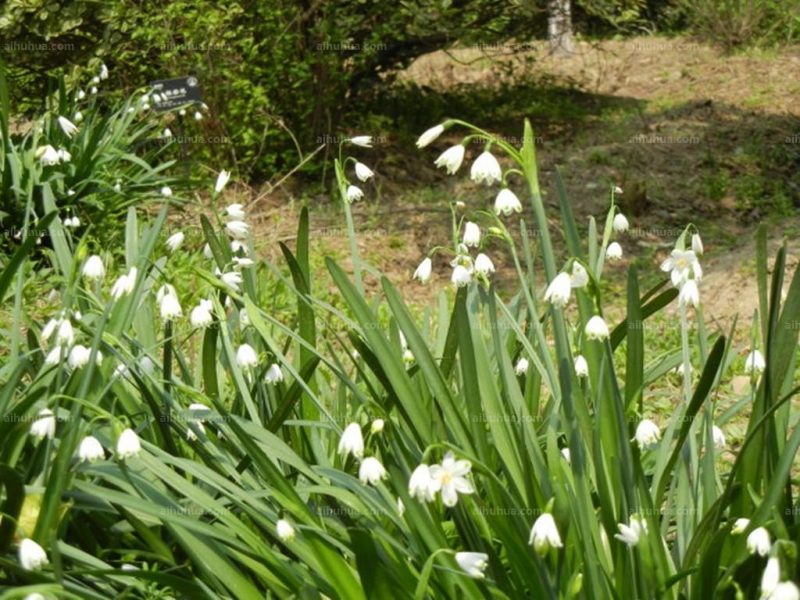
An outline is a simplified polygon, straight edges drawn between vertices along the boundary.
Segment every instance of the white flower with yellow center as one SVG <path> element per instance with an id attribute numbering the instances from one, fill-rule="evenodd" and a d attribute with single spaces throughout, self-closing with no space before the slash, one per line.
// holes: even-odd
<path id="1" fill-rule="evenodd" d="M 432 465 L 430 468 L 430 475 L 432 479 L 438 481 L 444 505 L 450 507 L 455 506 L 458 500 L 458 494 L 471 494 L 475 491 L 469 480 L 465 477 L 471 470 L 472 464 L 466 460 L 456 460 L 452 452 L 448 452 L 440 465 Z"/>
<path id="2" fill-rule="evenodd" d="M 693 279 L 698 280 L 702 279 L 702 270 L 696 256 L 695 252 L 691 250 L 685 251 L 676 248 L 671 252 L 671 256 L 661 263 L 660 267 L 662 271 L 669 272 L 672 282 L 675 287 L 680 287 L 682 283 L 690 279 L 691 274 Z"/>

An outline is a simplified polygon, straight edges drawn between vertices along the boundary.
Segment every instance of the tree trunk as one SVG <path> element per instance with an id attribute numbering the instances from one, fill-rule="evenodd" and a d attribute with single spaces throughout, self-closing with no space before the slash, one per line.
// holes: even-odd
<path id="1" fill-rule="evenodd" d="M 567 57 L 571 56 L 573 52 L 572 29 L 570 0 L 549 0 L 548 5 L 548 36 L 551 53 L 556 56 Z"/>

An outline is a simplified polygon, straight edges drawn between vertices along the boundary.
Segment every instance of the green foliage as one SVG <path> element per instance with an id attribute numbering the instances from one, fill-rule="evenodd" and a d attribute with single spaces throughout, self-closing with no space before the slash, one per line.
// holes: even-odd
<path id="1" fill-rule="evenodd" d="M 794 0 L 680 0 L 680 5 L 686 16 L 690 26 L 696 34 L 708 41 L 721 47 L 728 53 L 742 47 L 787 44 L 796 41 L 800 35 L 800 1 Z"/>
<path id="2" fill-rule="evenodd" d="M 295 247 L 282 246 L 285 269 L 260 261 L 252 234 L 244 242 L 255 264 L 242 263 L 246 250 L 233 248 L 218 215 L 201 216 L 202 241 L 167 254 L 163 245 L 168 206 L 152 221 L 141 220 L 136 207 L 127 208 L 124 257 L 107 257 L 108 274 L 137 272 L 129 292 L 113 293 L 110 279 L 92 282 L 81 275 L 91 230 L 77 243 L 53 248 L 59 301 L 50 324 L 22 304 L 29 239 L 0 278 L 0 296 L 13 295 L 10 355 L 0 363 L 0 481 L 6 492 L 0 529 L 0 583 L 23 594 L 38 591 L 64 597 L 224 597 L 397 598 L 709 598 L 738 589 L 755 598 L 765 560 L 747 553 L 745 539 L 754 527 L 767 527 L 787 579 L 794 571 L 797 492 L 791 485 L 791 467 L 800 444 L 800 429 L 792 412 L 800 300 L 800 270 L 796 270 L 786 302 L 780 300 L 788 257 L 780 250 L 768 281 L 765 232 L 761 234 L 757 261 L 761 304 L 757 343 L 768 359 L 733 413 L 751 405 L 746 436 L 729 473 L 720 470 L 712 426 L 732 416 L 718 406 L 717 391 L 736 360 L 730 336 L 707 332 L 701 313 L 679 303 L 677 331 L 654 350 L 645 344 L 645 328 L 660 324 L 679 291 L 662 284 L 642 291 L 636 269 L 629 270 L 625 317 L 606 338 L 591 339 L 585 324 L 608 308 L 601 297 L 606 249 L 614 236 L 615 198 L 600 227 L 592 218 L 584 241 L 573 216 L 562 179 L 557 175 L 557 201 L 567 256 L 556 256 L 551 242 L 552 228 L 539 188 L 532 128 L 526 123 L 520 148 L 460 121 L 450 121 L 506 156 L 524 179 L 536 221 L 518 249 L 497 214 L 469 212 L 488 237 L 509 244 L 519 285 L 506 303 L 485 275 L 458 289 L 451 307 L 445 296 L 419 320 L 391 283 L 360 260 L 346 197 L 350 158 L 341 146 L 335 166 L 351 244 L 352 275 L 330 258 L 325 263 L 340 296 L 334 306 L 312 276 L 307 211 L 302 214 Z M 654 418 L 651 391 L 677 366 L 692 363 L 697 375 L 685 372 L 668 421 L 658 426 L 661 439 L 645 445 L 637 431 L 643 419 Z M 440 489 L 424 502 L 408 484 L 421 465 L 447 465 L 453 451 L 459 480 L 455 504 Z M 575 312 L 542 300 L 542 286 L 578 265 L 586 270 L 585 285 L 575 279 Z M 15 552 L 25 536 L 42 545 L 53 566 L 34 573 L 21 568 Z M 561 542 L 549 548 L 531 548 L 531 526 L 545 513 L 551 514 Z M 364 457 L 339 451 L 343 431 L 353 424 L 363 432 Z M 29 433 L 45 407 L 57 417 L 54 435 L 37 439 Z M 104 448 L 105 457 L 89 462 L 77 458 L 83 436 L 93 435 Z M 118 444 L 125 428 L 135 429 L 143 448 L 136 456 L 123 457 Z M 164 315 L 165 284 L 173 284 L 184 315 Z M 199 299 L 210 300 L 211 323 L 197 324 L 192 306 Z M 378 460 L 387 472 L 372 484 L 364 483 L 367 460 Z M 618 533 L 633 522 L 643 522 L 635 543 L 624 543 Z M 478 553 L 479 577 L 465 573 L 463 552 Z M 60 326 L 69 320 L 76 339 L 59 344 Z M 290 293 L 291 303 L 275 311 L 275 289 Z M 733 520 L 750 518 L 744 535 L 730 535 Z M 442 247 L 464 265 L 469 249 Z M 241 360 L 245 343 L 258 355 L 254 365 Z M 91 353 L 83 365 L 72 356 L 78 344 Z M 200 259 L 196 245 L 208 242 L 211 258 Z M 585 377 L 573 365 L 578 354 L 587 360 Z M 381 285 L 377 293 L 366 292 L 368 276 Z M 684 250 L 690 226 L 675 245 Z M 464 224 L 454 217 L 454 241 Z"/>
<path id="3" fill-rule="evenodd" d="M 45 235 L 44 229 L 33 235 L 42 216 L 55 209 L 64 218 L 77 218 L 82 229 L 88 226 L 98 229 L 97 242 L 106 243 L 118 232 L 115 227 L 124 216 L 130 205 L 165 201 L 161 191 L 164 186 L 173 185 L 178 192 L 180 187 L 167 172 L 174 161 L 166 159 L 170 141 L 159 139 L 158 125 L 146 117 L 140 98 L 133 96 L 110 107 L 96 94 L 79 94 L 79 90 L 67 88 L 62 78 L 57 92 L 46 99 L 47 112 L 33 122 L 24 133 L 13 133 L 9 126 L 10 102 L 4 100 L 0 106 L 0 120 L 3 124 L 2 145 L 0 149 L 0 183 L 0 222 L 8 233 L 0 242 L 0 247 L 6 249 L 31 234 L 34 240 Z M 4 69 L 0 62 L 0 84 Z M 48 246 L 58 243 L 55 239 Z"/>

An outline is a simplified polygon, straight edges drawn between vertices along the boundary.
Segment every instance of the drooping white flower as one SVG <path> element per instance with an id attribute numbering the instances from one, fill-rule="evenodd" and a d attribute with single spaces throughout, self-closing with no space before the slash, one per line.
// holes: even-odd
<path id="1" fill-rule="evenodd" d="M 494 210 L 497 215 L 503 214 L 508 217 L 513 211 L 518 213 L 522 211 L 522 206 L 521 202 L 514 192 L 507 188 L 502 188 L 498 194 L 495 201 Z"/>
<path id="2" fill-rule="evenodd" d="M 109 75 L 108 70 L 105 64 L 101 63 L 100 69 L 98 75 L 99 80 L 103 80 L 107 79 Z"/>
<path id="3" fill-rule="evenodd" d="M 450 148 L 437 158 L 434 164 L 437 167 L 445 167 L 447 173 L 452 175 L 459 169 L 463 161 L 465 153 L 465 147 L 459 144 Z"/>
<path id="4" fill-rule="evenodd" d="M 245 212 L 241 203 L 235 203 L 230 205 L 226 209 L 226 214 L 232 219 L 236 221 L 243 221 L 245 218 Z"/>
<path id="5" fill-rule="evenodd" d="M 589 281 L 589 277 L 588 273 L 583 265 L 577 261 L 573 261 L 570 276 L 570 284 L 571 288 L 580 288 L 586 286 Z"/>
<path id="6" fill-rule="evenodd" d="M 788 581 L 779 582 L 775 587 L 772 593 L 769 597 L 769 600 L 800 600 L 800 590 L 795 583 Z"/>
<path id="7" fill-rule="evenodd" d="M 82 275 L 88 279 L 98 281 L 102 279 L 105 275 L 105 270 L 102 259 L 97 255 L 91 255 L 86 261 L 82 269 Z"/>
<path id="8" fill-rule="evenodd" d="M 289 541 L 294 539 L 296 535 L 295 531 L 293 527 L 288 521 L 284 519 L 279 519 L 276 524 L 276 532 L 279 538 L 283 541 Z"/>
<path id="9" fill-rule="evenodd" d="M 364 442 L 361 428 L 357 423 L 353 422 L 346 427 L 341 437 L 338 447 L 338 453 L 346 457 L 349 453 L 359 459 L 363 457 L 364 447 Z"/>
<path id="10" fill-rule="evenodd" d="M 280 381 L 283 381 L 283 373 L 280 367 L 277 363 L 272 363 L 268 369 L 265 377 L 267 384 L 274 384 Z"/>
<path id="11" fill-rule="evenodd" d="M 255 263 L 252 259 L 244 257 L 239 257 L 233 256 L 233 262 L 234 262 L 233 266 L 236 271 L 240 271 L 241 269 L 246 268 L 252 267 Z"/>
<path id="12" fill-rule="evenodd" d="M 482 275 L 487 275 L 490 273 L 494 273 L 496 269 L 493 263 L 489 257 L 485 253 L 480 253 L 476 258 L 474 268 L 475 272 Z"/>
<path id="13" fill-rule="evenodd" d="M 236 359 L 237 365 L 242 368 L 245 369 L 254 367 L 258 365 L 258 355 L 252 346 L 244 342 L 237 350 Z"/>
<path id="14" fill-rule="evenodd" d="M 364 164 L 360 162 L 356 162 L 355 166 L 355 170 L 356 176 L 360 181 L 365 182 L 374 176 L 374 172 L 368 167 Z"/>
<path id="15" fill-rule="evenodd" d="M 462 287 L 468 285 L 472 280 L 472 274 L 471 270 L 466 267 L 462 265 L 457 265 L 454 269 L 451 278 L 452 284 L 457 287 Z"/>
<path id="16" fill-rule="evenodd" d="M 61 362 L 62 358 L 62 346 L 56 345 L 48 354 L 45 359 L 45 364 L 49 366 L 57 365 Z"/>
<path id="17" fill-rule="evenodd" d="M 346 191 L 346 197 L 347 201 L 351 203 L 362 199 L 364 195 L 362 190 L 358 187 L 354 185 L 349 185 Z"/>
<path id="18" fill-rule="evenodd" d="M 726 446 L 726 439 L 724 433 L 718 426 L 714 425 L 712 427 L 712 435 L 714 446 L 718 449 L 724 449 Z"/>
<path id="19" fill-rule="evenodd" d="M 192 418 L 188 421 L 203 435 L 205 435 L 205 428 L 201 420 L 196 418 Z M 198 439 L 197 435 L 191 426 L 187 426 L 187 440 L 194 441 Z"/>
<path id="20" fill-rule="evenodd" d="M 570 448 L 566 447 L 561 449 L 561 454 L 568 464 L 571 464 L 571 453 Z"/>
<path id="21" fill-rule="evenodd" d="M 380 482 L 380 480 L 386 477 L 387 473 L 385 469 L 378 459 L 374 457 L 368 457 L 361 463 L 359 470 L 359 478 L 364 484 L 375 485 Z"/>
<path id="22" fill-rule="evenodd" d="M 397 507 L 400 518 L 401 516 L 402 518 L 405 512 L 405 507 L 403 502 L 401 498 L 399 496 L 397 499 Z"/>
<path id="23" fill-rule="evenodd" d="M 771 548 L 770 536 L 767 530 L 762 527 L 758 527 L 749 534 L 746 543 L 748 551 L 752 554 L 758 553 L 761 556 L 766 556 L 769 552 Z"/>
<path id="24" fill-rule="evenodd" d="M 92 95 L 96 95 L 98 91 L 98 89 L 96 86 L 92 86 L 91 88 L 90 86 L 89 93 Z M 93 78 L 93 80 L 95 79 L 97 78 Z"/>
<path id="25" fill-rule="evenodd" d="M 502 180 L 502 170 L 496 158 L 488 151 L 485 151 L 476 159 L 471 168 L 471 179 L 476 183 L 480 183 L 485 182 L 488 186 L 496 181 L 498 182 Z"/>
<path id="26" fill-rule="evenodd" d="M 87 364 L 91 353 L 90 349 L 82 345 L 79 344 L 72 347 L 68 357 L 68 364 L 75 369 L 81 368 Z"/>
<path id="27" fill-rule="evenodd" d="M 241 251 L 245 255 L 249 255 L 249 250 L 248 246 L 244 243 L 237 240 L 231 240 L 231 251 L 235 254 Z"/>
<path id="28" fill-rule="evenodd" d="M 761 598 L 774 598 L 773 594 L 780 580 L 780 562 L 778 558 L 774 556 L 768 559 L 767 564 L 762 575 L 761 586 Z"/>
<path id="29" fill-rule="evenodd" d="M 78 100 L 82 100 L 85 98 L 86 94 L 83 90 L 78 90 L 77 97 Z"/>
<path id="30" fill-rule="evenodd" d="M 370 429 L 372 434 L 378 434 L 382 432 L 385 426 L 385 421 L 379 418 L 374 420 L 371 424 L 371 428 Z"/>
<path id="31" fill-rule="evenodd" d="M 641 449 L 644 449 L 655 444 L 660 438 L 660 429 L 653 421 L 646 419 L 639 423 L 636 430 L 634 439 Z"/>
<path id="32" fill-rule="evenodd" d="M 428 282 L 431 276 L 432 272 L 432 261 L 430 257 L 426 257 L 420 264 L 416 269 L 413 275 L 412 279 L 416 279 L 420 281 L 420 283 L 424 284 Z"/>
<path id="33" fill-rule="evenodd" d="M 639 543 L 642 533 L 647 532 L 647 525 L 645 520 L 635 515 L 630 517 L 629 525 L 622 524 L 618 524 L 619 533 L 614 535 L 615 537 L 630 547 L 635 547 Z"/>
<path id="34" fill-rule="evenodd" d="M 68 119 L 64 117 L 59 116 L 57 120 L 60 127 L 64 133 L 68 138 L 73 138 L 78 131 L 78 127 Z"/>
<path id="35" fill-rule="evenodd" d="M 430 467 L 425 464 L 420 464 L 414 471 L 411 476 L 409 482 L 409 495 L 421 501 L 430 502 L 434 501 L 436 493 L 441 489 L 441 482 L 437 479 L 431 478 Z"/>
<path id="36" fill-rule="evenodd" d="M 168 238 L 165 243 L 171 253 L 175 252 L 181 245 L 185 239 L 184 233 L 179 231 Z"/>
<path id="37" fill-rule="evenodd" d="M 519 358 L 519 359 L 515 366 L 515 374 L 519 376 L 524 375 L 527 373 L 529 366 L 529 361 L 525 358 Z"/>
<path id="38" fill-rule="evenodd" d="M 165 128 L 162 133 L 161 136 L 163 138 L 171 138 L 173 135 L 170 129 L 169 128 Z"/>
<path id="39" fill-rule="evenodd" d="M 169 186 L 163 186 L 160 191 L 161 196 L 170 197 L 174 194 Z"/>
<path id="40" fill-rule="evenodd" d="M 68 347 L 74 343 L 74 331 L 69 319 L 64 319 L 60 321 L 57 331 L 56 338 L 57 344 Z"/>
<path id="41" fill-rule="evenodd" d="M 56 152 L 58 153 L 59 161 L 63 163 L 67 163 L 71 161 L 72 156 L 67 150 L 63 149 L 60 149 Z M 77 223 L 75 226 L 78 227 Z"/>
<path id="42" fill-rule="evenodd" d="M 481 237 L 481 232 L 479 226 L 475 223 L 470 221 L 465 224 L 463 239 L 463 244 L 469 247 L 476 247 L 479 245 Z"/>
<path id="43" fill-rule="evenodd" d="M 695 254 L 693 250 L 683 251 L 675 248 L 671 253 L 670 257 L 663 261 L 660 267 L 662 271 L 669 272 L 672 282 L 675 287 L 680 287 L 682 283 L 690 278 L 691 273 L 694 279 L 699 281 L 702 277 L 702 270 Z"/>
<path id="44" fill-rule="evenodd" d="M 240 291 L 240 285 L 242 282 L 242 277 L 239 272 L 233 271 L 221 275 L 222 282 L 236 291 Z"/>
<path id="45" fill-rule="evenodd" d="M 692 306 L 698 306 L 700 302 L 699 291 L 696 280 L 690 279 L 685 281 L 680 288 L 678 300 L 681 306 L 691 305 Z"/>
<path id="46" fill-rule="evenodd" d="M 124 274 L 120 276 L 112 287 L 111 292 L 110 291 L 112 297 L 117 300 L 123 296 L 132 293 L 135 286 L 138 270 L 136 267 L 132 267 L 128 274 Z"/>
<path id="47" fill-rule="evenodd" d="M 750 520 L 746 518 L 739 518 L 735 521 L 730 533 L 735 535 L 742 534 L 747 528 L 749 526 Z"/>
<path id="48" fill-rule="evenodd" d="M 93 462 L 104 458 L 105 454 L 104 449 L 100 442 L 94 436 L 86 436 L 81 442 L 78 452 L 79 460 L 82 462 L 88 461 Z"/>
<path id="49" fill-rule="evenodd" d="M 549 302 L 554 306 L 561 308 L 565 307 L 569 300 L 571 293 L 571 288 L 570 277 L 567 273 L 561 272 L 553 279 L 545 292 L 544 301 Z"/>
<path id="50" fill-rule="evenodd" d="M 51 166 L 56 165 L 60 162 L 60 157 L 58 153 L 54 147 L 48 144 L 42 148 L 37 149 L 36 155 L 37 155 L 43 165 L 47 166 Z"/>
<path id="51" fill-rule="evenodd" d="M 22 568 L 28 571 L 41 569 L 45 565 L 49 563 L 46 552 L 38 543 L 31 539 L 25 538 L 20 543 L 18 551 L 19 562 Z"/>
<path id="52" fill-rule="evenodd" d="M 241 239 L 246 239 L 249 229 L 249 225 L 242 221 L 237 220 L 233 220 L 226 224 L 226 229 L 234 238 Z"/>
<path id="53" fill-rule="evenodd" d="M 444 126 L 440 124 L 427 130 L 420 136 L 416 143 L 417 148 L 421 149 L 427 146 L 438 138 L 444 130 Z"/>
<path id="54" fill-rule="evenodd" d="M 141 443 L 139 437 L 133 429 L 126 428 L 120 435 L 117 441 L 116 450 L 117 458 L 123 460 L 137 456 L 141 450 Z"/>
<path id="55" fill-rule="evenodd" d="M 371 148 L 373 141 L 373 136 L 355 136 L 348 141 L 353 144 L 362 147 Z"/>
<path id="56" fill-rule="evenodd" d="M 171 321 L 182 317 L 183 313 L 180 303 L 176 295 L 172 294 L 165 294 L 160 302 L 160 314 L 163 321 Z"/>
<path id="57" fill-rule="evenodd" d="M 618 260 L 622 258 L 623 254 L 623 250 L 621 246 L 618 242 L 613 242 L 608 245 L 606 252 L 606 257 L 611 260 Z"/>
<path id="58" fill-rule="evenodd" d="M 472 552 L 458 552 L 455 556 L 456 562 L 461 569 L 471 577 L 476 578 L 485 578 L 484 572 L 488 565 L 488 555 L 484 553 Z"/>
<path id="59" fill-rule="evenodd" d="M 203 116 L 201 112 L 197 111 L 195 111 L 193 115 L 193 117 L 195 121 L 199 121 L 203 119 Z"/>
<path id="60" fill-rule="evenodd" d="M 574 366 L 577 377 L 587 377 L 589 373 L 587 360 L 581 355 L 577 355 L 574 360 Z"/>
<path id="61" fill-rule="evenodd" d="M 603 318 L 598 315 L 594 315 L 587 323 L 585 329 L 585 334 L 588 340 L 593 340 L 602 341 L 607 339 L 610 334 L 608 327 Z"/>
<path id="62" fill-rule="evenodd" d="M 543 513 L 536 520 L 531 530 L 529 538 L 529 545 L 533 545 L 536 552 L 542 556 L 546 554 L 552 548 L 561 548 L 563 546 L 555 521 L 550 513 Z"/>
<path id="63" fill-rule="evenodd" d="M 619 212 L 615 214 L 612 225 L 614 230 L 621 233 L 627 231 L 629 228 L 629 223 L 627 219 L 623 214 Z"/>
<path id="64" fill-rule="evenodd" d="M 413 363 L 415 360 L 415 358 L 413 354 L 410 350 L 406 348 L 403 352 L 403 353 L 402 357 L 404 362 L 407 364 Z"/>
<path id="65" fill-rule="evenodd" d="M 698 233 L 693 233 L 691 240 L 691 245 L 692 249 L 697 256 L 703 255 L 704 249 L 702 239 Z"/>
<path id="66" fill-rule="evenodd" d="M 469 480 L 465 477 L 471 470 L 472 464 L 467 460 L 456 460 L 452 452 L 447 452 L 441 464 L 433 465 L 430 468 L 430 474 L 431 478 L 439 482 L 443 504 L 448 507 L 452 507 L 456 505 L 458 500 L 458 494 L 470 494 L 474 493 L 474 489 Z"/>
<path id="67" fill-rule="evenodd" d="M 54 414 L 51 410 L 45 408 L 38 412 L 37 418 L 32 423 L 30 429 L 30 434 L 39 441 L 46 437 L 51 439 L 55 436 L 56 422 Z"/>
<path id="68" fill-rule="evenodd" d="M 219 194 L 224 188 L 227 184 L 231 175 L 230 171 L 222 170 L 218 175 L 215 185 L 215 193 Z M 237 216 L 233 218 L 238 218 Z"/>
<path id="69" fill-rule="evenodd" d="M 766 366 L 765 360 L 761 352 L 756 349 L 749 354 L 745 361 L 745 367 L 744 369 L 746 374 L 760 374 L 765 370 Z"/>
<path id="70" fill-rule="evenodd" d="M 190 321 L 193 327 L 204 328 L 210 326 L 213 322 L 213 316 L 211 312 L 214 305 L 208 300 L 201 299 L 200 304 L 193 309 L 190 315 Z"/>
<path id="71" fill-rule="evenodd" d="M 42 330 L 41 335 L 43 341 L 48 341 L 59 326 L 61 322 L 61 319 L 50 319 Z"/>

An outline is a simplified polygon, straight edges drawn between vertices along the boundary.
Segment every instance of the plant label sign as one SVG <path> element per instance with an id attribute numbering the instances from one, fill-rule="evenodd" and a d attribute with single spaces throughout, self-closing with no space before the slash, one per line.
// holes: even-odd
<path id="1" fill-rule="evenodd" d="M 151 96 L 156 110 L 165 111 L 188 104 L 202 104 L 201 93 L 198 79 L 194 76 L 183 77 L 164 80 L 160 80 L 152 82 Z"/>

